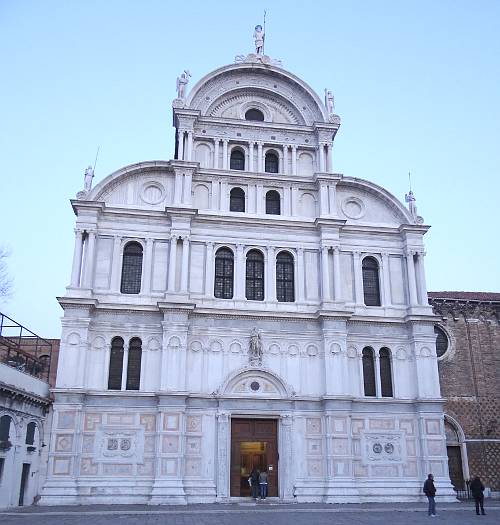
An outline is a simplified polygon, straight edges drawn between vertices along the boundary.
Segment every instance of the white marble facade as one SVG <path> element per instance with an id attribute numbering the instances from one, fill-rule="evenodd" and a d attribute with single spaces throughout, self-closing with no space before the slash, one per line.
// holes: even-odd
<path id="1" fill-rule="evenodd" d="M 426 294 L 423 237 L 428 228 L 390 193 L 371 181 L 344 176 L 333 171 L 333 141 L 341 123 L 306 83 L 261 55 L 250 55 L 204 76 L 185 97 L 173 100 L 173 118 L 177 136 L 175 160 L 143 162 L 120 169 L 72 201 L 76 217 L 75 252 L 70 286 L 59 300 L 64 312 L 47 481 L 42 494 L 42 503 L 136 502 L 173 503 L 226 501 L 230 499 L 231 417 L 273 418 L 278 420 L 279 497 L 285 500 L 343 502 L 420 499 L 423 479 L 433 471 L 443 495 L 452 493 L 448 475 L 443 416 L 435 351 L 434 318 Z M 143 249 L 139 293 L 121 293 L 123 249 L 130 242 L 138 242 Z M 215 298 L 215 258 L 219 248 L 228 248 L 235 259 L 232 298 Z M 246 299 L 246 261 L 249 250 L 258 250 L 264 259 L 264 300 Z M 284 251 L 293 260 L 293 300 L 284 303 L 276 292 L 276 259 Z M 365 256 L 373 258 L 378 266 L 380 306 L 366 306 L 362 267 Z M 124 360 L 121 389 L 108 390 L 111 343 L 117 336 L 123 338 Z M 142 341 L 139 390 L 127 390 L 129 344 L 133 338 Z M 362 358 L 363 348 L 371 347 L 375 354 L 375 395 L 365 397 Z M 381 348 L 390 349 L 392 396 L 383 395 L 378 355 Z M 249 360 L 249 341 L 254 328 L 260 336 L 262 354 L 257 363 Z M 273 189 L 279 193 L 279 214 L 266 214 L 266 194 Z M 231 211 L 231 189 L 244 190 L 244 211 Z M 266 155 L 273 152 L 278 160 L 277 173 L 266 172 Z M 232 152 L 241 151 L 243 170 L 230 169 Z M 249 109 L 259 111 L 263 121 L 246 120 Z"/>

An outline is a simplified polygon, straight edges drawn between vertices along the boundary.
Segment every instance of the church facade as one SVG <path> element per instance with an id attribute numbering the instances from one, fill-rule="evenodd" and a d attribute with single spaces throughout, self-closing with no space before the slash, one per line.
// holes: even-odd
<path id="1" fill-rule="evenodd" d="M 333 142 L 340 125 L 330 91 L 323 102 L 304 81 L 282 68 L 281 64 L 258 52 L 207 74 L 187 93 L 188 71 L 178 79 L 178 96 L 173 103 L 173 123 L 176 129 L 175 160 L 142 162 L 118 170 L 91 188 L 92 170 L 86 174 L 86 188 L 71 202 L 76 216 L 75 247 L 70 286 L 59 301 L 64 311 L 47 478 L 40 503 L 185 503 L 226 501 L 249 496 L 248 476 L 253 466 L 269 471 L 269 496 L 286 501 L 318 502 L 411 501 L 421 497 L 422 480 L 433 471 L 442 496 L 453 495 L 448 473 L 442 399 L 439 384 L 433 311 L 426 298 L 423 237 L 428 228 L 417 214 L 413 197 L 408 211 L 392 194 L 374 183 L 333 172 Z"/>

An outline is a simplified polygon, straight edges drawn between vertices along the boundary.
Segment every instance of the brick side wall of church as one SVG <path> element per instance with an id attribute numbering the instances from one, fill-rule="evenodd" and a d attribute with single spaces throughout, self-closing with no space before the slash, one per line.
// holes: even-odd
<path id="1" fill-rule="evenodd" d="M 500 440 L 500 325 L 499 320 L 500 306 L 483 303 L 472 306 L 463 302 L 440 303 L 432 300 L 435 313 L 441 317 L 440 324 L 450 336 L 451 345 L 445 357 L 439 361 L 439 370 L 442 396 L 446 398 L 445 413 L 454 418 L 461 426 L 467 440 L 482 440 L 466 442 L 470 476 L 479 475 L 485 484 L 496 491 L 500 490 L 500 443 L 493 440 Z"/>

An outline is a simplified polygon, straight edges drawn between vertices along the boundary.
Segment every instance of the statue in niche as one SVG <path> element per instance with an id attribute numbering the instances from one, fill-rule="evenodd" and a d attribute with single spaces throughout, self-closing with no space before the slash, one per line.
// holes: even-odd
<path id="1" fill-rule="evenodd" d="M 327 109 L 328 115 L 333 115 L 334 113 L 335 106 L 334 105 L 334 97 L 333 93 L 325 88 L 325 105 Z"/>
<path id="2" fill-rule="evenodd" d="M 187 86 L 188 83 L 191 76 L 189 70 L 184 70 L 180 77 L 177 78 L 176 87 L 178 95 L 178 98 L 184 100 L 186 96 Z"/>
<path id="3" fill-rule="evenodd" d="M 94 175 L 94 171 L 92 167 L 88 166 L 85 171 L 84 178 L 84 190 L 85 192 L 89 192 L 91 190 L 92 186 L 92 182 Z"/>
<path id="4" fill-rule="evenodd" d="M 255 42 L 256 54 L 258 55 L 263 54 L 265 34 L 261 25 L 256 25 L 255 28 L 253 37 L 254 37 Z"/>
<path id="5" fill-rule="evenodd" d="M 259 333 L 255 327 L 250 335 L 249 350 L 248 352 L 250 364 L 254 366 L 258 366 L 262 364 L 262 357 L 263 353 L 262 348 L 262 342 Z"/>

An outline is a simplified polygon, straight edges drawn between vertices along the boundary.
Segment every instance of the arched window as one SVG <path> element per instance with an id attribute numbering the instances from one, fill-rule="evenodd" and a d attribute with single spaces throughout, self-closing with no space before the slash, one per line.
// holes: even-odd
<path id="1" fill-rule="evenodd" d="M 125 247 L 123 253 L 123 257 L 121 283 L 121 293 L 130 294 L 139 294 L 141 289 L 142 266 L 143 250 L 141 245 L 137 242 L 129 242 Z"/>
<path id="2" fill-rule="evenodd" d="M 3 415 L 0 419 L 0 442 L 4 442 L 4 443 L 9 441 L 10 431 L 10 427 L 12 419 L 9 415 Z"/>
<path id="3" fill-rule="evenodd" d="M 121 390 L 124 352 L 124 340 L 120 337 L 116 337 L 112 340 L 111 347 L 108 379 L 108 389 L 113 390 Z"/>
<path id="4" fill-rule="evenodd" d="M 363 281 L 364 303 L 368 306 L 380 306 L 381 304 L 380 300 L 379 277 L 379 269 L 377 260 L 372 257 L 364 257 L 362 265 L 362 277 Z"/>
<path id="5" fill-rule="evenodd" d="M 245 169 L 245 157 L 244 152 L 238 149 L 233 149 L 231 153 L 230 160 L 230 169 L 244 171 Z"/>
<path id="6" fill-rule="evenodd" d="M 264 115 L 260 110 L 253 108 L 250 109 L 245 112 L 245 119 L 251 121 L 264 121 Z"/>
<path id="7" fill-rule="evenodd" d="M 271 190 L 266 193 L 266 214 L 280 215 L 280 195 L 276 190 Z"/>
<path id="8" fill-rule="evenodd" d="M 265 172 L 270 173 L 278 173 L 279 171 L 279 160 L 277 155 L 273 152 L 268 152 L 265 156 Z"/>
<path id="9" fill-rule="evenodd" d="M 35 435 L 36 425 L 34 422 L 30 422 L 27 426 L 25 444 L 28 445 L 34 445 L 34 441 Z"/>
<path id="10" fill-rule="evenodd" d="M 231 299 L 233 295 L 234 259 L 233 252 L 227 248 L 221 248 L 216 252 L 215 261 L 215 273 L 214 294 L 216 298 Z"/>
<path id="11" fill-rule="evenodd" d="M 140 386 L 141 365 L 142 347 L 142 341 L 138 338 L 131 338 L 129 345 L 127 371 L 126 390 L 139 390 Z"/>
<path id="12" fill-rule="evenodd" d="M 436 335 L 436 353 L 438 358 L 444 355 L 448 349 L 449 344 L 448 342 L 448 338 L 445 332 L 438 326 L 434 326 L 434 331 Z"/>
<path id="13" fill-rule="evenodd" d="M 393 397 L 392 375 L 390 350 L 387 348 L 382 348 L 379 352 L 380 381 L 381 383 L 381 393 L 382 397 Z"/>
<path id="14" fill-rule="evenodd" d="M 369 347 L 365 347 L 362 352 L 363 379 L 364 385 L 364 396 L 376 396 L 375 377 L 374 354 L 373 349 Z"/>
<path id="15" fill-rule="evenodd" d="M 247 253 L 246 260 L 246 298 L 249 300 L 257 300 L 261 301 L 264 300 L 264 258 L 262 253 L 257 250 L 251 250 Z"/>
<path id="16" fill-rule="evenodd" d="M 277 300 L 280 302 L 294 302 L 294 263 L 292 255 L 288 252 L 282 251 L 277 255 L 276 262 L 276 286 Z"/>
<path id="17" fill-rule="evenodd" d="M 240 188 L 236 187 L 231 189 L 230 194 L 230 211 L 235 212 L 245 212 L 245 192 Z"/>

